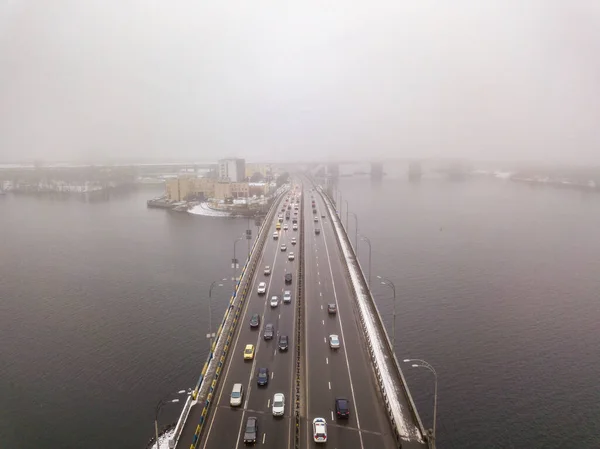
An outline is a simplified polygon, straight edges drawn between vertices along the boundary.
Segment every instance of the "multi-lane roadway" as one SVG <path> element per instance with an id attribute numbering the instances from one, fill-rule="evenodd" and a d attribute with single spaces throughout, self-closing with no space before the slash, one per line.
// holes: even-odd
<path id="1" fill-rule="evenodd" d="M 297 284 L 299 231 L 294 231 L 292 227 L 294 208 L 290 208 L 290 220 L 284 220 L 280 231 L 275 231 L 275 225 L 284 203 L 286 212 L 290 201 L 283 200 L 273 222 L 251 285 L 250 296 L 245 305 L 231 352 L 228 358 L 216 397 L 208 417 L 199 447 L 206 449 L 238 448 L 244 446 L 243 438 L 247 417 L 258 417 L 258 444 L 266 448 L 290 448 L 293 440 L 292 390 L 295 355 L 295 319 Z M 283 393 L 286 400 L 284 417 L 272 416 L 272 401 L 275 393 Z M 230 394 L 235 383 L 243 383 L 244 395 L 241 407 L 230 407 Z M 269 368 L 269 380 L 266 386 L 257 386 L 257 373 L 259 368 Z M 289 347 L 287 351 L 278 351 L 278 335 L 289 335 Z M 266 340 L 262 337 L 265 324 L 273 324 L 276 332 L 272 340 Z M 254 360 L 244 360 L 243 353 L 247 344 L 255 345 Z M 248 321 L 255 313 L 261 316 L 260 327 L 252 329 Z M 291 303 L 282 303 L 284 290 L 291 290 L 292 298 Z M 266 294 L 260 296 L 257 292 L 259 282 L 267 282 Z M 271 307 L 270 300 L 276 294 L 280 300 L 276 307 Z M 285 284 L 285 273 L 292 273 L 292 284 Z M 264 275 L 265 266 L 271 267 L 271 275 Z M 295 260 L 288 260 L 290 251 L 296 255 Z M 286 244 L 286 251 L 281 250 L 281 244 Z M 275 232 L 278 236 L 277 240 L 271 235 Z M 292 237 L 298 244 L 292 246 Z M 282 229 L 286 223 L 289 230 Z"/>
<path id="2" fill-rule="evenodd" d="M 296 310 L 300 232 L 293 230 L 294 203 L 300 203 L 300 192 L 304 197 L 304 215 L 298 211 L 299 227 L 304 231 L 304 317 L 303 332 L 304 357 L 302 361 L 303 411 L 301 422 L 301 447 L 319 447 L 313 440 L 312 420 L 319 416 L 327 421 L 327 448 L 383 449 L 396 447 L 375 381 L 356 314 L 346 270 L 326 208 L 320 196 L 306 184 L 303 190 L 297 189 L 296 200 L 282 201 L 275 216 L 254 277 L 251 282 L 251 292 L 242 312 L 241 320 L 198 446 L 203 449 L 244 448 L 244 431 L 248 416 L 257 417 L 259 430 L 256 444 L 265 448 L 292 449 L 294 439 L 293 396 L 296 337 Z M 271 414 L 274 393 L 284 393 L 286 400 L 284 417 L 275 417 Z M 235 383 L 243 384 L 244 396 L 240 407 L 230 407 L 230 394 Z M 349 404 L 350 417 L 342 420 L 336 416 L 335 398 L 345 398 Z M 275 240 L 272 235 L 279 215 L 291 203 L 291 220 L 284 220 Z M 269 368 L 269 381 L 267 386 L 257 386 L 258 368 Z M 280 334 L 289 335 L 289 350 L 282 352 L 277 349 Z M 271 341 L 262 338 L 266 323 L 274 324 L 275 336 Z M 244 349 L 249 343 L 255 346 L 254 360 L 243 360 Z M 260 327 L 252 329 L 249 323 L 253 314 L 261 315 Z M 330 347 L 329 336 L 333 334 L 338 336 L 340 346 L 337 350 Z M 292 302 L 283 304 L 282 297 L 284 290 L 292 290 Z M 258 295 L 257 289 L 260 282 L 266 282 L 266 294 Z M 272 295 L 280 297 L 277 307 L 269 306 Z M 292 284 L 286 284 L 284 278 L 286 273 L 292 273 Z M 328 313 L 328 304 L 335 304 L 336 313 Z M 271 275 L 264 275 L 264 266 L 271 266 Z M 187 441 L 180 441 L 179 447 L 189 448 Z M 290 261 L 288 257 L 290 251 L 295 252 L 295 259 Z M 294 198 L 295 187 L 286 197 Z M 298 245 L 292 245 L 292 237 L 297 240 Z M 286 251 L 281 250 L 282 243 L 288 247 Z M 288 224 L 288 230 L 283 230 L 283 224 Z"/>
<path id="3" fill-rule="evenodd" d="M 312 420 L 316 417 L 326 418 L 328 434 L 327 446 L 335 448 L 382 449 L 396 447 L 375 381 L 370 361 L 367 354 L 353 303 L 344 258 L 340 251 L 328 213 L 320 195 L 306 187 L 304 195 L 305 263 L 306 318 L 304 331 L 306 358 L 304 365 L 307 391 L 306 400 L 307 419 L 305 427 L 308 447 L 319 447 L 312 439 Z M 349 403 L 350 416 L 346 419 L 336 418 L 335 398 L 345 398 Z M 329 338 L 332 334 L 339 336 L 340 349 L 330 349 Z M 328 313 L 328 304 L 335 304 L 338 313 Z M 313 199 L 315 203 L 315 214 L 312 205 Z M 314 229 L 319 229 L 320 233 L 316 234 Z"/>

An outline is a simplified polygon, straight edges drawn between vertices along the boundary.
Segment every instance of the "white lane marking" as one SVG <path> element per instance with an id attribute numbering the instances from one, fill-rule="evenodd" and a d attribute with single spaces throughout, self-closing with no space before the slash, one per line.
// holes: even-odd
<path id="1" fill-rule="evenodd" d="M 329 390 L 331 390 L 331 382 L 328 382 Z"/>
<path id="2" fill-rule="evenodd" d="M 320 276 L 320 272 L 319 271 L 317 272 L 318 276 Z"/>
<path id="3" fill-rule="evenodd" d="M 323 305 L 321 303 L 321 310 L 323 310 Z"/>
<path id="4" fill-rule="evenodd" d="M 272 380 L 274 376 L 274 372 L 272 370 L 271 374 L 271 378 Z"/>
<path id="5" fill-rule="evenodd" d="M 262 441 L 263 445 L 265 443 L 266 433 L 263 433 L 263 437 Z"/>
<path id="6" fill-rule="evenodd" d="M 281 319 L 281 314 L 279 314 L 279 319 Z"/>
<path id="7" fill-rule="evenodd" d="M 362 435 L 362 431 L 360 425 L 358 409 L 356 407 L 356 402 L 352 379 L 348 358 L 347 354 L 346 345 L 343 346 L 344 355 L 347 367 L 350 384 L 352 399 L 353 400 L 356 417 L 357 427 L 359 432 L 359 436 L 361 449 L 364 449 L 364 445 Z M 327 238 L 324 238 L 325 245 L 327 256 L 330 273 L 332 281 L 334 297 L 338 312 L 340 311 L 335 284 L 336 284 L 333 274 L 330 256 L 328 249 Z M 338 317 L 340 329 L 340 333 L 343 341 L 347 341 L 345 339 L 341 317 L 339 312 Z"/>
<path id="8" fill-rule="evenodd" d="M 274 350 L 274 358 L 276 356 L 277 352 L 277 350 Z"/>
<path id="9" fill-rule="evenodd" d="M 256 363 L 257 357 L 254 357 L 252 363 L 251 369 L 248 380 L 248 394 L 247 398 L 249 398 L 251 388 L 252 380 L 256 367 Z M 242 414 L 235 449 L 238 449 L 240 440 L 241 432 L 244 424 L 244 420 L 246 409 L 243 409 Z M 257 343 L 255 346 L 255 354 L 258 353 L 262 339 L 260 337 L 263 331 L 264 321 L 262 321 L 259 330 L 257 337 Z M 271 265 L 273 268 L 273 274 L 275 271 L 277 256 L 281 252 L 277 250 L 277 245 L 275 245 L 275 255 L 273 259 L 273 263 Z M 267 301 L 265 301 L 263 307 L 263 311 L 262 316 L 265 316 L 267 308 Z M 269 291 L 273 276 L 271 276 L 269 280 L 269 286 L 268 284 Z M 251 301 L 251 299 L 246 301 L 246 308 L 248 305 Z M 238 335 L 238 342 L 241 334 L 241 331 Z M 231 356 L 230 361 L 234 358 Z M 204 447 L 206 449 L 206 442 Z M 212 416 L 216 416 L 216 412 L 215 414 Z M 255 279 L 255 283 L 256 281 L 257 277 Z M 208 441 L 208 436 L 206 441 Z M 223 390 L 222 388 L 221 394 Z M 237 347 L 237 341 L 236 344 Z"/>
<path id="10" fill-rule="evenodd" d="M 326 356 L 326 364 L 328 364 L 328 359 Z"/>
<path id="11" fill-rule="evenodd" d="M 320 294 L 321 298 L 323 295 L 321 291 Z"/>
<path id="12" fill-rule="evenodd" d="M 320 286 L 321 283 L 319 279 L 318 283 Z"/>
<path id="13" fill-rule="evenodd" d="M 233 349 L 233 356 L 229 358 L 229 361 L 226 368 L 224 377 L 226 382 L 229 375 L 229 370 L 231 366 L 233 358 L 237 353 L 237 349 L 240 339 L 241 332 L 237 335 Z M 209 439 L 214 421 L 217 413 L 213 413 L 206 437 L 204 440 L 203 448 L 206 449 Z M 250 296 L 245 302 L 242 314 L 243 320 L 246 320 L 249 305 L 253 296 Z M 266 246 L 259 259 L 259 266 L 267 265 L 264 262 L 268 252 Z M 256 292 L 255 287 L 258 280 L 258 275 L 255 275 L 249 292 Z M 236 443 L 236 449 L 238 448 L 241 431 L 243 423 L 244 412 L 242 412 L 242 418 L 238 435 L 238 443 Z M 245 408 L 247 408 L 248 402 L 248 397 L 250 396 L 251 384 L 249 379 L 249 386 L 245 404 Z M 221 401 L 222 394 L 225 388 L 221 387 L 217 401 L 218 405 Z M 274 263 L 278 255 L 277 244 L 275 244 L 275 254 Z M 266 303 L 263 312 L 263 316 L 266 309 Z"/>
<path id="14" fill-rule="evenodd" d="M 326 344 L 327 340 L 326 337 L 324 337 L 324 341 Z"/>
<path id="15" fill-rule="evenodd" d="M 332 410 L 331 412 L 331 417 L 332 423 L 334 420 L 334 415 Z"/>
<path id="16" fill-rule="evenodd" d="M 324 325 L 324 320 L 322 320 L 322 324 Z"/>
<path id="17" fill-rule="evenodd" d="M 270 408 L 270 397 L 268 400 L 267 408 Z"/>

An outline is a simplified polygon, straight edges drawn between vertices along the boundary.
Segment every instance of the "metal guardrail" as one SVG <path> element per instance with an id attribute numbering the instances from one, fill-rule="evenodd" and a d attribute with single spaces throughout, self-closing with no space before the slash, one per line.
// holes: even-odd
<path id="1" fill-rule="evenodd" d="M 304 193 L 302 189 L 299 219 L 299 230 L 300 234 L 299 241 L 299 262 L 298 273 L 297 296 L 296 353 L 295 376 L 295 401 L 294 418 L 295 422 L 294 449 L 300 449 L 300 427 L 301 405 L 301 369 L 302 353 L 303 349 L 302 344 L 303 312 L 304 288 L 304 197 Z"/>
<path id="2" fill-rule="evenodd" d="M 204 403 L 204 407 L 191 444 L 190 449 L 196 449 L 209 409 L 229 348 L 237 327 L 238 319 L 245 301 L 250 282 L 246 275 L 251 279 L 268 233 L 264 230 L 269 227 L 273 216 L 282 197 L 287 189 L 280 188 L 258 232 L 257 238 L 252 247 L 248 258 L 240 274 L 240 279 L 234 287 L 234 291 L 230 299 L 229 306 L 225 312 L 223 319 L 217 331 L 208 356 L 191 397 L 194 400 L 198 400 L 201 389 L 207 379 L 207 374 L 214 360 L 218 359 L 217 366 Z M 192 405 L 185 404 L 176 427 L 176 431 L 169 441 L 169 447 L 173 448 L 177 443 L 183 429 Z M 215 358 L 215 350 L 218 346 L 228 319 L 234 308 L 236 312 L 227 332 L 227 338 L 219 356 Z M 239 295 L 241 284 L 243 287 Z"/>
<path id="3" fill-rule="evenodd" d="M 427 435 L 422 423 L 402 372 L 383 323 L 382 319 L 376 306 L 369 287 L 365 280 L 364 273 L 346 232 L 345 228 L 341 225 L 343 236 L 352 252 L 355 261 L 360 273 L 360 281 L 365 291 L 369 292 L 368 296 L 371 301 L 372 308 L 376 313 L 376 322 L 380 333 L 384 336 L 384 340 L 387 344 L 386 350 L 391 356 L 398 377 L 401 381 L 401 386 L 409 401 L 411 414 L 418 425 L 419 430 L 423 439 L 427 440 Z M 374 355 L 374 349 L 368 332 L 365 323 L 365 318 L 358 307 L 361 324 L 363 328 L 377 380 L 378 385 L 386 406 L 387 415 L 394 430 L 395 437 L 400 448 L 402 444 L 401 436 L 394 419 L 393 412 L 382 377 L 380 368 Z M 321 189 L 316 189 L 321 195 L 325 201 L 329 215 L 332 220 L 337 220 L 341 223 L 340 219 L 332 213 L 334 201 Z M 336 240 L 341 251 L 343 252 L 338 232 L 334 229 Z M 358 301 L 358 294 L 351 283 L 351 289 L 354 293 L 355 300 Z M 346 262 L 345 266 L 348 277 L 350 277 L 348 264 Z"/>

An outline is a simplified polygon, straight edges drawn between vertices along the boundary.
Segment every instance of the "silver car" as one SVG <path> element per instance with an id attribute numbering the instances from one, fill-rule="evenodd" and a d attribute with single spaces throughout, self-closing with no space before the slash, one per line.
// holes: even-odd
<path id="1" fill-rule="evenodd" d="M 273 398 L 272 412 L 273 416 L 282 416 L 284 415 L 285 403 L 285 398 L 283 393 L 276 393 Z"/>
<path id="2" fill-rule="evenodd" d="M 230 398 L 230 406 L 234 407 L 241 406 L 243 397 L 243 387 L 241 383 L 237 383 L 233 385 L 233 386 Z"/>
<path id="3" fill-rule="evenodd" d="M 278 296 L 275 295 L 274 297 L 273 295 L 270 301 L 270 305 L 272 308 L 277 307 L 279 302 L 278 300 Z"/>
<path id="4" fill-rule="evenodd" d="M 286 303 L 290 303 L 292 299 L 291 291 L 287 290 L 283 292 L 283 302 Z"/>
<path id="5" fill-rule="evenodd" d="M 338 335 L 333 334 L 329 336 L 329 343 L 331 348 L 334 349 L 338 349 L 340 346 L 340 341 Z"/>

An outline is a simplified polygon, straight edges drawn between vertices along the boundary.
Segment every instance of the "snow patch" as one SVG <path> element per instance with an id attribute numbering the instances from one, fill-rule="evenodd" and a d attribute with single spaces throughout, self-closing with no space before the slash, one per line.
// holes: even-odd
<path id="1" fill-rule="evenodd" d="M 346 239 L 340 238 L 342 250 L 348 264 L 351 280 L 357 295 L 360 312 L 363 317 L 367 333 L 371 340 L 375 361 L 379 368 L 384 390 L 390 404 L 391 412 L 401 438 L 412 441 L 424 442 L 420 429 L 413 423 L 411 412 L 400 403 L 398 396 L 403 394 L 402 386 L 397 384 L 394 379 L 395 375 L 388 370 L 387 357 L 382 348 L 388 346 L 382 340 L 376 323 L 376 319 L 369 309 L 368 301 L 370 293 L 366 294 L 360 281 L 353 253 Z M 330 204 L 326 201 L 338 235 L 343 235 L 340 222 Z"/>

